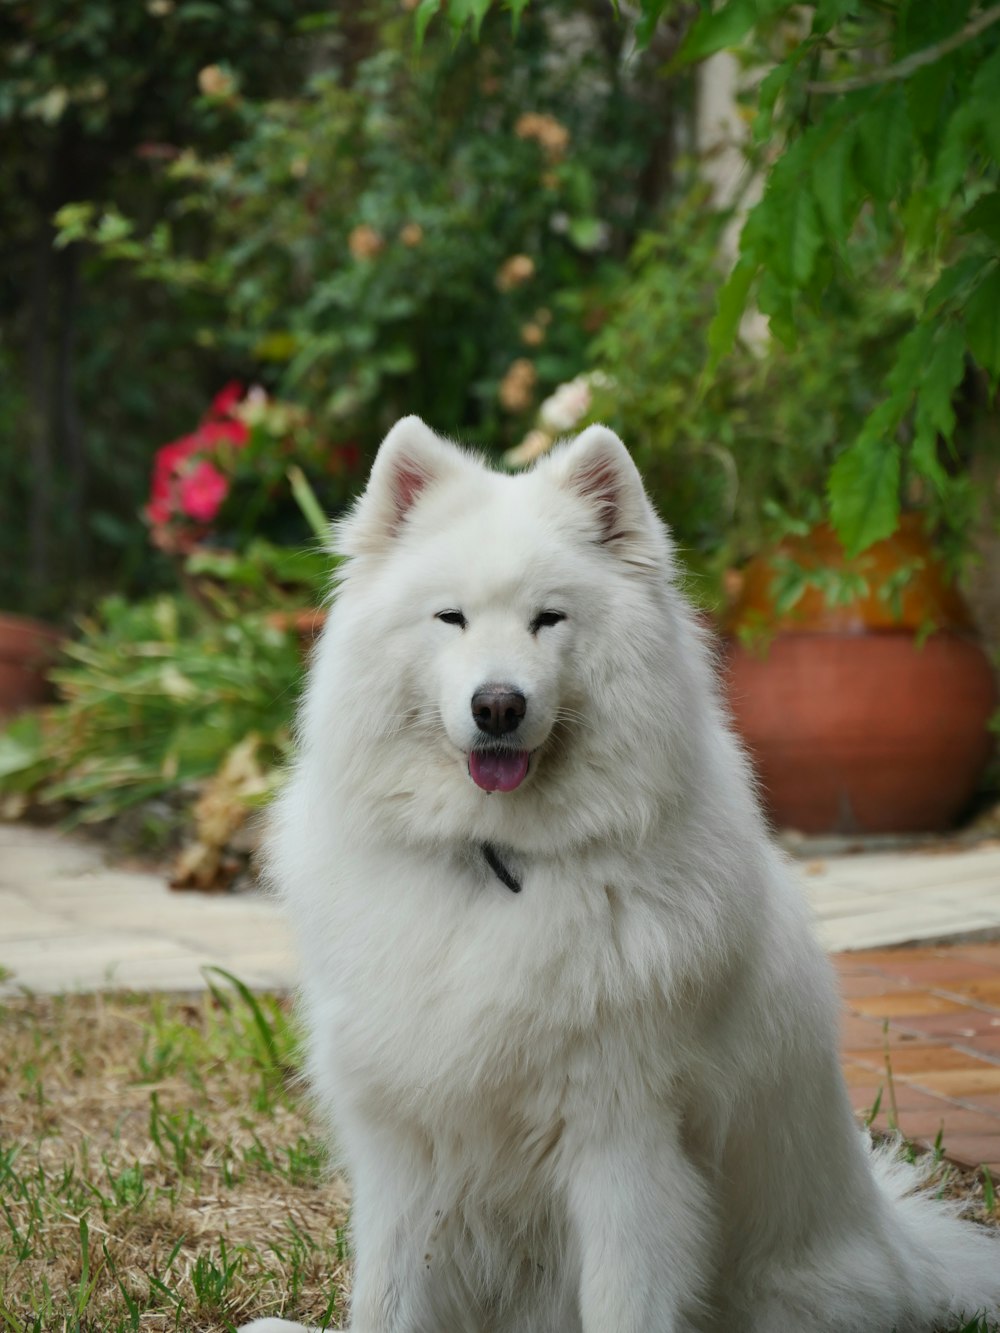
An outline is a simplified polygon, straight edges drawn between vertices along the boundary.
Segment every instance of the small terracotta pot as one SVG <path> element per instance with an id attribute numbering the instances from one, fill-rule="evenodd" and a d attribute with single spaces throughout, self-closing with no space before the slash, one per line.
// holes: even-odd
<path id="1" fill-rule="evenodd" d="M 323 628 L 327 613 L 322 607 L 291 612 L 277 611 L 269 614 L 266 619 L 270 625 L 285 632 L 293 631 L 297 634 L 301 650 L 304 656 L 308 654 Z"/>
<path id="2" fill-rule="evenodd" d="M 26 709 L 46 702 L 52 695 L 46 674 L 57 655 L 63 637 L 49 626 L 28 618 L 9 614 L 0 614 L 0 717 L 6 718 Z"/>
<path id="3" fill-rule="evenodd" d="M 951 826 L 972 798 L 994 746 L 988 724 L 997 706 L 996 684 L 989 660 L 975 636 L 970 613 L 913 516 L 907 516 L 894 536 L 849 560 L 832 530 L 825 525 L 751 561 L 723 623 L 725 686 L 734 719 L 753 759 L 766 805 L 775 824 L 809 833 L 861 833 L 935 831 Z M 790 611 L 779 612 L 775 597 L 782 560 L 790 558 L 804 569 L 835 569 L 863 576 L 868 588 L 846 604 L 829 606 L 819 589 L 809 588 Z M 912 574 L 895 599 L 879 595 L 904 566 Z M 743 642 L 764 630 L 764 642 L 748 649 Z"/>
<path id="4" fill-rule="evenodd" d="M 973 796 L 993 748 L 988 723 L 998 701 L 989 658 L 974 639 L 951 633 L 934 634 L 921 645 L 913 634 L 876 632 L 855 634 L 779 634 L 762 657 L 729 638 L 725 643 L 726 686 L 733 717 L 754 761 L 764 801 L 775 824 L 808 833 L 869 833 L 935 831 L 951 827 Z"/>

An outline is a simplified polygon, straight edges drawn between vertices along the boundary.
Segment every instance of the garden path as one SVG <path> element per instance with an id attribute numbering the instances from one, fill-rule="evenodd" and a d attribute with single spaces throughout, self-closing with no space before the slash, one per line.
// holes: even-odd
<path id="1" fill-rule="evenodd" d="M 817 915 L 821 939 L 835 954 L 845 997 L 844 1066 L 855 1107 L 869 1109 L 882 1089 L 879 1126 L 893 1113 L 906 1135 L 933 1143 L 943 1123 L 945 1151 L 954 1160 L 974 1165 L 986 1162 L 1000 1175 L 1000 841 L 969 847 L 933 845 L 918 851 L 887 851 L 798 857 L 803 885 Z M 254 988 L 289 988 L 295 978 L 291 941 L 277 906 L 261 893 L 207 895 L 170 891 L 162 875 L 107 867 L 97 845 L 24 825 L 0 825 L 0 995 L 109 987 L 181 991 L 204 987 L 206 965 L 225 968 Z M 886 1073 L 888 1052 L 896 1110 Z"/>

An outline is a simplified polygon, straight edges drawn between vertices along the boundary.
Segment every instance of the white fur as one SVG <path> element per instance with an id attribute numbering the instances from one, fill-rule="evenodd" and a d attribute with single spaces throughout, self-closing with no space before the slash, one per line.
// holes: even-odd
<path id="1" fill-rule="evenodd" d="M 380 450 L 367 491 L 335 537 L 347 564 L 314 661 L 299 728 L 299 760 L 276 809 L 270 861 L 299 938 L 311 1080 L 355 1187 L 353 1333 L 913 1333 L 1000 1304 L 1000 1251 L 991 1238 L 919 1194 L 914 1170 L 872 1150 L 854 1124 L 838 1065 L 836 984 L 789 871 L 768 839 L 746 766 L 717 698 L 712 659 L 700 627 L 674 584 L 671 546 L 621 442 L 600 426 L 558 449 L 523 476 L 496 475 L 410 417 L 396 426 Z M 485 681 L 515 685 L 527 697 L 523 748 L 533 751 L 528 777 L 514 792 L 487 794 L 468 777 L 467 754 L 477 737 L 469 700 Z M 501 884 L 479 850 L 489 840 L 524 885 L 516 896 Z M 531 633 L 530 622 L 544 608 L 564 611 L 566 620 Z M 449 608 L 464 612 L 466 629 L 435 618 Z M 270 1320 L 248 1326 L 260 1332 L 301 1327 Z"/>

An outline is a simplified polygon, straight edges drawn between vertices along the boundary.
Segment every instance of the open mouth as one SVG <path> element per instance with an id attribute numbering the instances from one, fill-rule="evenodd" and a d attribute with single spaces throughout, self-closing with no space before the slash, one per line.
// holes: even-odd
<path id="1" fill-rule="evenodd" d="M 531 755 L 528 750 L 478 749 L 470 752 L 468 762 L 469 775 L 478 787 L 488 792 L 509 792 L 518 787 L 527 775 Z"/>

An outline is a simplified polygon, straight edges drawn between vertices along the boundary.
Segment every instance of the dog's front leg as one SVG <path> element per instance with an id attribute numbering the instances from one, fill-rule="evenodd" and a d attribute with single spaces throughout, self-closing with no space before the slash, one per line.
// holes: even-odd
<path id="1" fill-rule="evenodd" d="M 388 1158 L 378 1163 L 369 1158 L 362 1170 L 354 1170 L 354 1202 L 352 1212 L 352 1233 L 355 1262 L 350 1325 L 351 1333 L 415 1333 L 421 1324 L 418 1310 L 420 1207 L 421 1185 L 400 1161 Z"/>
<path id="2" fill-rule="evenodd" d="M 582 1333 L 687 1333 L 695 1327 L 706 1286 L 709 1249 L 708 1203 L 703 1179 L 682 1151 L 674 1127 L 654 1122 L 632 1126 L 628 1132 L 610 1130 L 603 1141 L 592 1140 L 574 1159 L 574 1172 L 569 1184 L 570 1221 L 578 1247 L 580 1270 L 579 1298 Z"/>

